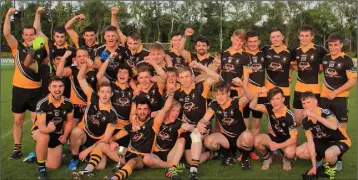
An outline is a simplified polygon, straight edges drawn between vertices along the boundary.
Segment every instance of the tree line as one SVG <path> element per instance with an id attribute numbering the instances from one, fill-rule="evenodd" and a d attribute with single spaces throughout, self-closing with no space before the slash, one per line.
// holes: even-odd
<path id="1" fill-rule="evenodd" d="M 357 19 L 356 21 L 357 11 L 356 1 L 352 0 L 342 1 L 321 1 L 317 2 L 305 1 L 271 1 L 267 2 L 255 1 L 198 1 L 194 0 L 174 1 L 106 1 L 92 0 L 75 3 L 63 1 L 44 1 L 38 0 L 31 2 L 17 2 L 17 12 L 12 21 L 12 32 L 17 39 L 21 39 L 21 29 L 25 26 L 32 25 L 35 12 L 38 6 L 44 6 L 46 11 L 41 20 L 43 31 L 48 37 L 52 37 L 54 27 L 65 24 L 74 14 L 83 13 L 87 17 L 85 21 L 78 22 L 74 29 L 80 33 L 86 26 L 90 25 L 96 28 L 99 42 L 103 42 L 103 28 L 110 24 L 110 8 L 117 5 L 120 9 L 119 18 L 120 28 L 125 34 L 132 30 L 138 30 L 141 34 L 142 42 L 169 42 L 171 34 L 178 32 L 184 32 L 185 28 L 191 27 L 196 31 L 191 41 L 198 35 L 206 36 L 211 42 L 211 51 L 218 51 L 230 47 L 230 35 L 235 29 L 256 30 L 261 34 L 262 44 L 269 44 L 268 31 L 275 26 L 284 30 L 285 42 L 290 48 L 298 46 L 297 31 L 302 24 L 311 24 L 315 29 L 315 43 L 326 47 L 328 34 L 335 32 L 340 33 L 345 37 L 344 45 L 344 51 L 355 51 L 357 44 Z M 0 13 L 1 17 L 1 23 L 3 26 L 4 17 L 9 7 L 14 6 L 10 0 L 1 1 Z M 5 39 L 1 36 L 2 51 L 9 51 Z M 188 41 L 187 47 L 193 51 L 194 45 Z"/>

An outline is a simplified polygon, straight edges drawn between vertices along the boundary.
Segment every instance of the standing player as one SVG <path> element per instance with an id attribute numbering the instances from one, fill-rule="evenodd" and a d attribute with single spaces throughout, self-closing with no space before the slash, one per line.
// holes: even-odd
<path id="1" fill-rule="evenodd" d="M 85 18 L 86 18 L 84 14 L 78 14 L 80 15 L 76 15 L 66 23 L 65 27 L 66 31 L 77 49 L 82 48 L 86 49 L 89 54 L 89 56 L 93 61 L 94 57 L 94 50 L 100 46 L 100 45 L 96 40 L 96 31 L 93 27 L 89 26 L 85 27 L 83 31 L 82 37 L 78 36 L 78 35 L 74 29 L 74 24 L 79 20 L 85 20 Z"/>
<path id="2" fill-rule="evenodd" d="M 15 68 L 12 85 L 13 85 L 12 94 L 12 104 L 11 109 L 13 113 L 14 119 L 13 133 L 14 141 L 14 147 L 13 152 L 9 158 L 10 159 L 19 159 L 22 155 L 21 148 L 22 132 L 22 128 L 24 120 L 25 112 L 27 110 L 31 111 L 31 119 L 33 123 L 36 118 L 36 112 L 35 114 L 36 104 L 40 98 L 41 90 L 41 79 L 39 74 L 29 68 L 24 66 L 24 61 L 27 55 L 27 49 L 32 43 L 36 36 L 36 29 L 32 27 L 25 27 L 22 31 L 22 35 L 23 43 L 18 42 L 15 38 L 11 33 L 11 16 L 15 14 L 16 10 L 15 8 L 9 8 L 5 18 L 3 30 L 4 36 L 8 44 L 11 49 L 15 64 Z"/>
<path id="3" fill-rule="evenodd" d="M 244 121 L 242 112 L 245 105 L 249 103 L 252 96 L 250 92 L 248 92 L 247 86 L 242 86 L 246 96 L 244 97 L 238 97 L 230 98 L 230 84 L 223 82 L 221 82 L 216 85 L 214 89 L 216 100 L 211 102 L 209 105 L 209 107 L 204 116 L 199 122 L 197 127 L 202 134 L 203 134 L 207 131 L 206 127 L 210 125 L 211 118 L 215 115 L 216 118 L 220 125 L 220 132 L 211 134 L 206 137 L 204 141 L 205 147 L 213 151 L 219 150 L 219 153 L 225 157 L 225 160 L 223 161 L 223 165 L 231 165 L 235 162 L 233 158 L 236 154 L 232 154 L 232 149 L 236 150 L 238 147 L 242 152 L 243 156 L 241 159 L 241 165 L 244 170 L 249 170 L 250 166 L 248 161 L 249 153 L 252 149 L 254 139 L 252 133 L 248 131 Z M 234 83 L 241 83 L 241 79 L 237 78 L 233 79 Z"/>
<path id="4" fill-rule="evenodd" d="M 75 127 L 71 133 L 70 141 L 71 147 L 72 156 L 72 160 L 70 161 L 69 170 L 74 171 L 77 167 L 79 159 L 83 160 L 94 149 L 95 145 L 98 141 L 108 142 L 110 138 L 111 138 L 117 123 L 117 113 L 111 105 L 111 101 L 112 91 L 111 85 L 107 82 L 102 82 L 99 86 L 98 94 L 95 92 L 86 81 L 86 75 L 87 63 L 82 64 L 79 72 L 77 78 L 80 85 L 83 91 L 86 92 L 87 100 L 87 107 L 82 120 L 77 127 Z M 79 154 L 80 145 L 84 145 L 85 149 Z M 91 61 L 88 58 L 87 61 Z"/>
<path id="5" fill-rule="evenodd" d="M 292 160 L 295 156 L 297 137 L 298 133 L 296 127 L 296 122 L 293 114 L 289 108 L 284 104 L 285 100 L 284 94 L 283 90 L 278 87 L 273 87 L 267 94 L 267 99 L 269 100 L 269 104 L 257 104 L 259 94 L 263 92 L 263 88 L 255 94 L 254 99 L 250 103 L 250 108 L 267 114 L 269 122 L 268 123 L 268 134 L 260 134 L 255 137 L 254 145 L 256 150 L 257 150 L 264 160 L 261 170 L 268 170 L 272 162 L 271 155 L 271 151 L 281 150 L 284 156 L 282 161 L 283 163 L 283 170 L 287 171 L 291 170 L 291 165 L 290 160 Z"/>
<path id="6" fill-rule="evenodd" d="M 284 93 L 285 98 L 285 105 L 290 107 L 290 85 L 289 78 L 290 70 L 291 56 L 288 50 L 286 45 L 283 44 L 284 37 L 281 29 L 277 28 L 273 28 L 270 32 L 270 40 L 272 44 L 271 46 L 265 46 L 262 50 L 265 55 L 265 62 L 266 66 L 267 78 L 265 85 L 268 90 L 269 90 L 276 86 L 282 89 Z"/>
<path id="7" fill-rule="evenodd" d="M 175 33 L 171 35 L 171 39 L 170 41 L 171 45 L 171 49 L 166 51 L 166 54 L 170 56 L 172 61 L 173 67 L 177 69 L 177 70 L 183 67 L 188 65 L 190 63 L 183 58 L 185 57 L 182 57 L 179 51 L 180 47 L 180 42 L 183 37 L 182 37 L 181 33 Z"/>
<path id="8" fill-rule="evenodd" d="M 318 107 L 318 100 L 313 92 L 304 92 L 301 96 L 301 100 L 304 111 L 304 117 L 302 121 L 303 126 L 307 140 L 307 142 L 297 147 L 296 153 L 299 158 L 304 159 L 311 159 L 312 164 L 312 168 L 308 171 L 308 175 L 317 174 L 317 160 L 321 161 L 324 157 L 325 165 L 324 163 L 325 170 L 325 174 L 329 176 L 330 179 L 334 179 L 337 169 L 336 164 L 339 156 L 341 156 L 346 153 L 351 145 L 351 141 L 346 132 L 346 130 L 341 127 L 334 114 L 329 110 Z"/>
<path id="9" fill-rule="evenodd" d="M 66 141 L 74 125 L 73 118 L 73 108 L 72 104 L 69 99 L 68 99 L 63 96 L 64 88 L 64 83 L 60 77 L 52 77 L 48 87 L 50 92 L 47 96 L 39 101 L 37 105 L 36 111 L 37 115 L 37 119 L 32 129 L 32 137 L 36 142 L 36 152 L 38 167 L 38 178 L 41 180 L 48 180 L 47 174 L 46 167 L 52 169 L 56 169 L 60 167 L 62 158 L 62 151 L 63 145 Z"/>
<path id="10" fill-rule="evenodd" d="M 322 58 L 323 69 L 324 75 L 324 82 L 322 86 L 321 93 L 321 99 L 320 103 L 321 107 L 325 109 L 330 109 L 334 113 L 344 129 L 346 129 L 346 125 L 348 121 L 348 101 L 349 91 L 356 83 L 357 75 L 356 68 L 351 58 L 345 54 L 342 50 L 343 44 L 343 38 L 338 34 L 331 34 L 328 39 L 328 45 L 330 53 Z M 342 162 L 340 156 L 337 165 L 337 170 L 340 171 L 342 170 Z"/>
<path id="11" fill-rule="evenodd" d="M 295 68 L 298 72 L 297 80 L 295 88 L 293 105 L 295 117 L 298 124 L 300 124 L 302 119 L 303 108 L 300 99 L 302 92 L 308 91 L 312 91 L 316 96 L 318 100 L 320 95 L 319 73 L 322 68 L 322 57 L 326 55 L 327 51 L 323 47 L 316 45 L 312 43 L 314 36 L 314 31 L 312 27 L 308 25 L 304 25 L 299 29 L 299 33 L 298 37 L 300 41 L 300 46 L 292 50 L 291 53 L 293 65 L 296 66 Z"/>
<path id="12" fill-rule="evenodd" d="M 193 35 L 194 31 L 192 28 L 187 28 L 185 31 L 184 35 L 180 42 L 179 47 L 179 51 L 181 56 L 188 62 L 195 61 L 207 67 L 211 64 L 213 63 L 214 57 L 210 56 L 208 52 L 209 47 L 209 41 L 205 38 L 201 36 L 197 37 L 195 41 L 195 45 L 196 53 L 190 53 L 189 51 L 185 50 L 185 46 L 187 37 Z M 194 75 L 197 76 L 201 74 L 203 72 L 198 71 L 198 69 L 194 69 Z"/>
<path id="13" fill-rule="evenodd" d="M 232 83 L 232 79 L 236 78 L 237 77 L 243 79 L 244 75 L 244 69 L 246 70 L 250 68 L 244 68 L 244 66 L 249 66 L 250 64 L 250 58 L 248 54 L 244 52 L 243 51 L 243 46 L 245 43 L 246 33 L 243 29 L 239 29 L 234 31 L 231 37 L 231 47 L 229 48 L 221 54 L 221 75 L 225 82 L 230 83 L 231 85 L 231 94 L 230 92 L 231 97 L 242 95 L 241 87 L 239 87 Z M 244 82 L 246 82 L 245 79 Z"/>

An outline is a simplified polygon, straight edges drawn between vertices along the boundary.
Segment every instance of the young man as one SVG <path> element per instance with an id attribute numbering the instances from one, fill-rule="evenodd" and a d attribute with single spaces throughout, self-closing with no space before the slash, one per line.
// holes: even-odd
<path id="1" fill-rule="evenodd" d="M 32 27 L 25 27 L 22 31 L 22 38 L 24 42 L 20 43 L 11 33 L 11 16 L 15 14 L 16 10 L 15 8 L 10 8 L 5 16 L 3 31 L 4 36 L 10 48 L 11 48 L 12 54 L 15 60 L 15 68 L 12 85 L 13 85 L 12 96 L 12 100 L 11 111 L 13 112 L 14 120 L 13 133 L 14 143 L 14 147 L 13 152 L 9 158 L 10 159 L 19 159 L 22 155 L 21 149 L 22 133 L 22 128 L 24 120 L 26 110 L 31 111 L 31 119 L 33 123 L 36 118 L 35 108 L 36 110 L 36 104 L 40 98 L 41 92 L 41 79 L 40 75 L 31 69 L 24 66 L 24 62 L 27 55 L 27 50 L 32 43 L 36 36 L 36 29 Z"/>
<path id="2" fill-rule="evenodd" d="M 230 84 L 221 81 L 220 83 L 216 84 L 214 91 L 216 99 L 209 104 L 209 107 L 204 116 L 199 122 L 197 127 L 202 134 L 203 134 L 207 131 L 206 127 L 210 126 L 211 118 L 215 115 L 216 119 L 220 125 L 220 131 L 209 135 L 205 138 L 204 142 L 205 146 L 212 151 L 216 151 L 219 150 L 219 153 L 225 157 L 222 165 L 233 165 L 236 152 L 237 148 L 239 148 L 243 155 L 241 159 L 241 165 L 243 170 L 249 170 L 250 166 L 248 161 L 249 153 L 253 146 L 253 141 L 254 141 L 252 133 L 248 131 L 244 121 L 242 112 L 245 105 L 249 103 L 252 98 L 251 92 L 248 92 L 247 86 L 242 86 L 246 96 L 244 97 L 238 97 L 230 98 Z M 240 79 L 236 78 L 237 79 L 233 79 L 234 83 L 242 83 Z"/>
<path id="3" fill-rule="evenodd" d="M 76 52 L 76 66 L 64 67 L 67 58 L 71 56 L 72 52 L 67 50 L 61 59 L 59 64 L 57 65 L 56 72 L 57 76 L 69 77 L 71 81 L 71 94 L 70 99 L 74 106 L 74 117 L 77 124 L 82 118 L 86 108 L 87 103 L 87 98 L 86 93 L 82 90 L 78 81 L 77 76 L 82 65 L 86 63 L 87 64 L 87 60 L 89 59 L 89 55 L 87 50 L 83 48 L 78 48 Z M 95 69 L 90 66 L 86 70 L 86 80 L 93 90 L 97 91 L 97 80 L 96 75 L 98 70 Z"/>
<path id="4" fill-rule="evenodd" d="M 317 160 L 320 161 L 324 160 L 325 174 L 329 176 L 330 179 L 334 179 L 337 169 L 336 164 L 339 157 L 346 153 L 351 145 L 351 141 L 347 134 L 345 129 L 340 126 L 340 124 L 333 113 L 330 110 L 321 108 L 318 105 L 318 100 L 313 92 L 304 92 L 301 96 L 301 100 L 304 111 L 304 117 L 302 121 L 303 126 L 307 140 L 307 142 L 297 147 L 296 153 L 299 158 L 304 159 L 310 159 L 312 163 L 312 168 L 308 171 L 307 175 L 317 175 Z"/>
<path id="5" fill-rule="evenodd" d="M 165 53 L 171 57 L 171 60 L 173 64 L 173 67 L 177 69 L 177 70 L 183 67 L 188 65 L 189 63 L 181 56 L 179 51 L 180 47 L 180 42 L 182 38 L 182 37 L 181 33 L 175 33 L 171 35 L 171 39 L 170 41 L 171 45 L 171 49 L 166 51 Z"/>
<path id="6" fill-rule="evenodd" d="M 236 78 L 237 77 L 243 79 L 244 77 L 244 70 L 248 70 L 250 68 L 244 68 L 244 66 L 249 67 L 250 63 L 250 57 L 247 53 L 243 52 L 243 46 L 245 43 L 246 37 L 246 33 L 243 29 L 239 29 L 234 31 L 231 37 L 231 47 L 229 48 L 221 54 L 221 75 L 225 82 L 232 83 L 232 79 Z M 243 93 L 241 87 L 235 86 L 237 85 L 232 84 L 231 89 L 232 90 L 230 94 L 232 98 L 233 97 L 240 95 L 240 97 Z M 246 81 L 245 79 L 244 82 Z"/>
<path id="7" fill-rule="evenodd" d="M 137 64 L 137 67 L 147 63 L 142 63 L 148 61 L 154 63 L 164 70 L 168 67 L 172 67 L 173 65 L 169 55 L 165 54 L 164 47 L 159 43 L 153 43 L 150 48 L 150 50 L 149 55 L 144 58 L 144 60 Z M 153 72 L 155 76 L 159 75 L 155 68 L 153 67 L 151 67 Z M 153 66 L 154 65 L 148 64 L 151 66 Z"/>
<path id="8" fill-rule="evenodd" d="M 94 57 L 94 50 L 100 46 L 100 45 L 96 40 L 96 31 L 93 27 L 89 26 L 85 27 L 83 31 L 82 37 L 78 35 L 74 29 L 74 24 L 79 20 L 85 20 L 85 18 L 86 18 L 84 14 L 80 14 L 76 15 L 66 23 L 65 27 L 66 31 L 77 49 L 82 48 L 86 49 L 88 52 L 89 56 L 93 61 Z"/>
<path id="9" fill-rule="evenodd" d="M 298 135 L 296 122 L 293 114 L 289 108 L 284 104 L 285 100 L 284 94 L 283 90 L 278 87 L 273 87 L 267 94 L 267 98 L 270 104 L 257 104 L 258 97 L 260 93 L 261 93 L 267 90 L 263 88 L 254 95 L 254 99 L 250 103 L 250 108 L 267 114 L 269 122 L 268 123 L 268 134 L 260 134 L 256 136 L 254 142 L 255 150 L 258 151 L 261 156 L 264 160 L 261 170 L 268 170 L 272 162 L 271 155 L 271 151 L 281 150 L 283 155 L 283 170 L 287 171 L 291 170 L 291 165 L 290 161 L 295 157 L 296 144 Z"/>
<path id="10" fill-rule="evenodd" d="M 187 162 L 191 164 L 190 173 L 189 179 L 197 179 L 198 164 L 207 160 L 210 156 L 209 152 L 202 154 L 202 146 L 203 146 L 201 133 L 195 128 L 199 120 L 203 118 L 206 110 L 208 94 L 210 87 L 221 79 L 220 75 L 219 75 L 208 68 L 198 63 L 199 62 L 192 61 L 189 65 L 178 70 L 179 81 L 182 87 L 176 91 L 174 96 L 176 100 L 180 102 L 182 106 L 183 112 L 183 121 L 188 123 L 192 126 L 190 130 L 182 134 L 182 136 L 185 140 L 186 143 L 185 148 L 185 155 Z M 211 77 L 203 81 L 196 84 L 193 80 L 193 74 L 191 68 L 198 68 L 206 73 Z"/>
<path id="11" fill-rule="evenodd" d="M 32 137 L 36 142 L 36 153 L 38 166 L 38 178 L 42 180 L 47 180 L 48 178 L 47 174 L 46 167 L 52 169 L 56 169 L 60 167 L 62 158 L 62 151 L 63 145 L 66 141 L 74 125 L 73 116 L 73 108 L 72 104 L 69 99 L 66 98 L 62 95 L 64 91 L 64 83 L 60 77 L 55 76 L 51 79 L 48 87 L 50 92 L 47 97 L 44 98 L 39 101 L 36 108 L 37 118 L 36 122 L 32 128 Z"/>
<path id="12" fill-rule="evenodd" d="M 285 98 L 285 105 L 290 107 L 290 84 L 289 80 L 290 76 L 290 70 L 291 56 L 287 48 L 283 43 L 284 36 L 281 29 L 275 27 L 269 32 L 270 36 L 270 42 L 273 44 L 270 46 L 265 46 L 262 50 L 265 55 L 265 60 L 267 76 L 267 79 L 265 83 L 266 88 L 269 90 L 276 86 L 282 89 L 284 93 Z"/>
<path id="13" fill-rule="evenodd" d="M 293 105 L 295 117 L 298 124 L 300 124 L 302 119 L 303 108 L 300 99 L 301 94 L 306 91 L 312 91 L 316 96 L 318 100 L 320 95 L 319 73 L 322 69 L 322 57 L 326 55 L 327 51 L 322 47 L 318 45 L 313 44 L 314 32 L 313 27 L 308 25 L 304 25 L 299 29 L 299 33 L 298 37 L 300 41 L 300 46 L 296 48 L 291 51 L 292 61 L 294 66 L 298 73 L 297 80 L 295 88 Z"/>
<path id="14" fill-rule="evenodd" d="M 180 55 L 188 62 L 195 61 L 207 67 L 211 64 L 213 63 L 214 57 L 210 56 L 208 52 L 209 47 L 209 41 L 205 38 L 201 36 L 197 37 L 195 41 L 195 44 L 196 54 L 192 53 L 188 52 L 190 51 L 185 50 L 185 46 L 187 37 L 192 36 L 194 32 L 195 31 L 191 28 L 187 28 L 185 31 L 184 35 L 180 42 L 179 49 Z M 203 72 L 198 71 L 198 69 L 194 69 L 194 75 L 197 76 L 201 74 Z"/>
<path id="15" fill-rule="evenodd" d="M 77 127 L 75 127 L 71 133 L 70 142 L 71 145 L 72 159 L 69 166 L 69 170 L 73 171 L 76 170 L 78 163 L 78 159 L 82 160 L 87 157 L 88 154 L 91 153 L 96 143 L 100 141 L 107 142 L 111 138 L 117 123 L 117 113 L 111 105 L 111 98 L 113 94 L 111 86 L 108 82 L 102 82 L 99 86 L 98 94 L 95 92 L 86 81 L 86 73 L 87 65 L 90 60 L 91 59 L 87 59 L 88 62 L 81 65 L 81 67 L 77 77 L 79 83 L 83 91 L 86 92 L 87 100 L 87 108 L 83 116 L 82 120 Z M 80 145 L 84 145 L 85 149 L 79 153 Z"/>

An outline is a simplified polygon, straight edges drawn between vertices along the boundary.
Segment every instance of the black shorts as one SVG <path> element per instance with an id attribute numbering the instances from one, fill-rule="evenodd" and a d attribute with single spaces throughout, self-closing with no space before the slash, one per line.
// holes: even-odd
<path id="1" fill-rule="evenodd" d="M 116 140 L 116 142 L 119 146 L 128 147 L 130 140 L 130 136 L 128 135 L 126 136 L 125 136 L 118 140 Z M 113 133 L 113 135 L 114 135 L 121 131 L 123 129 L 115 129 Z"/>
<path id="2" fill-rule="evenodd" d="M 303 109 L 302 102 L 301 103 L 301 98 L 302 92 L 299 92 L 295 91 L 294 94 L 293 108 L 298 109 Z M 317 100 L 320 101 L 320 94 L 315 94 Z"/>
<path id="3" fill-rule="evenodd" d="M 170 151 L 157 151 L 159 152 L 154 152 L 152 153 L 159 157 L 162 161 L 167 161 L 167 158 Z"/>
<path id="4" fill-rule="evenodd" d="M 337 146 L 340 150 L 340 152 L 339 156 L 341 156 L 346 152 L 349 150 L 349 146 L 346 143 L 337 141 L 330 141 L 319 139 L 314 139 L 315 148 L 317 155 L 317 159 L 320 160 L 325 157 L 325 151 L 329 148 L 333 146 Z"/>
<path id="5" fill-rule="evenodd" d="M 273 142 L 277 143 L 281 143 L 285 142 L 288 138 L 286 138 L 274 136 L 270 133 L 267 133 L 267 134 Z"/>
<path id="6" fill-rule="evenodd" d="M 91 146 L 97 142 L 98 140 L 99 142 L 99 139 L 95 139 L 90 136 L 85 132 L 86 136 L 86 142 L 83 144 L 81 149 L 85 149 Z"/>
<path id="7" fill-rule="evenodd" d="M 249 118 L 250 116 L 250 112 L 252 112 L 252 117 L 255 118 L 261 119 L 263 114 L 262 112 L 253 110 L 249 107 L 249 104 L 248 104 L 244 107 L 243 112 L 243 117 L 245 118 Z M 263 97 L 259 97 L 258 100 L 258 104 L 263 104 L 265 103 L 265 99 L 267 98 Z"/>
<path id="8" fill-rule="evenodd" d="M 127 151 L 125 157 L 125 162 L 128 163 L 128 161 L 134 158 L 138 157 L 142 157 L 144 156 L 131 152 Z"/>
<path id="9" fill-rule="evenodd" d="M 322 108 L 331 110 L 336 117 L 339 122 L 342 123 L 347 123 L 348 121 L 348 99 L 345 97 L 337 97 L 335 98 L 336 99 L 330 100 L 326 98 L 321 98 L 320 101 L 320 107 Z"/>
<path id="10" fill-rule="evenodd" d="M 64 145 L 59 141 L 59 137 L 63 134 L 49 133 L 49 139 L 50 137 L 48 144 L 48 148 L 55 148 L 60 145 Z M 38 129 L 38 126 L 33 126 L 35 127 L 32 127 L 31 131 L 31 135 L 34 133 L 32 132 Z"/>
<path id="11" fill-rule="evenodd" d="M 41 88 L 31 89 L 26 89 L 14 86 L 13 85 L 12 94 L 12 104 L 11 109 L 13 113 L 23 113 L 27 110 L 32 111 L 30 112 L 35 112 L 36 108 L 36 106 L 41 97 Z"/>
<path id="12" fill-rule="evenodd" d="M 73 104 L 74 108 L 74 118 L 79 119 L 80 122 L 82 119 L 87 106 L 85 105 Z"/>
<path id="13" fill-rule="evenodd" d="M 221 134 L 225 136 L 229 142 L 229 146 L 230 144 L 229 148 L 234 148 L 232 147 L 236 148 L 237 146 L 237 140 L 239 137 L 240 136 L 231 137 L 225 134 L 221 133 Z"/>

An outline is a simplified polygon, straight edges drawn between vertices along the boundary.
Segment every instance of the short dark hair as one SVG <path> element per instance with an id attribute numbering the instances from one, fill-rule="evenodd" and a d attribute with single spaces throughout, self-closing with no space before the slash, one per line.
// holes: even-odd
<path id="1" fill-rule="evenodd" d="M 170 73 L 168 72 L 175 73 L 177 75 L 178 75 L 177 70 L 173 67 L 166 67 L 165 72 Z"/>
<path id="2" fill-rule="evenodd" d="M 176 32 L 171 35 L 171 39 L 176 36 L 181 36 L 183 35 L 179 32 Z"/>
<path id="3" fill-rule="evenodd" d="M 90 26 L 86 26 L 83 31 L 83 35 L 84 34 L 87 32 L 94 32 L 96 35 L 97 31 L 94 27 Z"/>
<path id="4" fill-rule="evenodd" d="M 61 81 L 64 85 L 64 79 L 62 77 L 58 76 L 54 76 L 50 77 L 50 78 L 48 86 L 50 86 L 52 82 L 57 81 Z"/>
<path id="5" fill-rule="evenodd" d="M 137 76 L 140 74 L 138 73 L 147 72 L 151 75 L 153 76 L 153 72 L 151 71 L 151 67 L 150 66 L 146 64 L 146 62 L 142 63 L 140 63 L 142 64 L 138 66 L 137 71 Z"/>
<path id="6" fill-rule="evenodd" d="M 279 27 L 276 27 L 272 28 L 269 32 L 270 35 L 272 32 L 277 32 L 277 31 L 281 33 L 282 35 L 283 33 L 283 32 Z"/>
<path id="7" fill-rule="evenodd" d="M 61 56 L 62 57 L 65 53 L 67 50 L 68 49 L 62 48 L 60 49 L 54 49 L 53 56 L 53 58 L 55 58 L 59 56 Z"/>
<path id="8" fill-rule="evenodd" d="M 191 76 L 192 74 L 193 76 L 191 67 L 187 66 L 186 66 L 179 68 L 177 71 L 178 75 L 185 72 L 190 72 Z"/>
<path id="9" fill-rule="evenodd" d="M 89 54 L 88 50 L 87 49 L 83 47 L 79 47 L 75 52 L 81 51 L 85 51 Z"/>
<path id="10" fill-rule="evenodd" d="M 23 34 L 25 28 L 26 29 L 33 29 L 35 35 L 36 35 L 36 31 L 37 32 L 35 28 L 32 26 L 25 26 L 22 31 Z"/>
<path id="11" fill-rule="evenodd" d="M 301 102 L 302 101 L 308 99 L 306 98 L 310 98 L 317 99 L 314 93 L 310 91 L 305 91 L 307 92 L 302 93 L 300 97 Z"/>
<path id="12" fill-rule="evenodd" d="M 129 37 L 134 40 L 137 41 L 137 40 L 141 40 L 141 37 L 139 31 L 135 30 L 131 31 L 128 35 L 128 37 Z"/>
<path id="13" fill-rule="evenodd" d="M 283 97 L 284 95 L 284 94 L 283 90 L 278 87 L 273 87 L 275 88 L 270 89 L 267 94 L 267 99 L 270 100 L 276 95 L 278 94 L 282 94 Z"/>
<path id="14" fill-rule="evenodd" d="M 132 78 L 133 74 L 133 73 L 131 69 L 127 64 L 121 63 L 120 63 L 118 67 L 118 69 L 116 73 L 117 75 L 118 73 L 118 71 L 121 70 L 127 70 L 129 74 L 129 80 L 128 81 Z"/>
<path id="15" fill-rule="evenodd" d="M 260 34 L 256 31 L 250 31 L 246 33 L 246 40 L 251 37 L 258 37 L 260 40 Z"/>
<path id="16" fill-rule="evenodd" d="M 230 84 L 225 82 L 226 81 L 221 81 L 217 83 L 214 88 L 214 92 L 223 91 L 229 92 L 230 90 Z"/>
<path id="17" fill-rule="evenodd" d="M 54 29 L 54 33 L 56 33 L 56 32 L 60 34 L 65 34 L 66 36 L 66 30 L 64 26 L 58 26 Z"/>
<path id="18" fill-rule="evenodd" d="M 314 35 L 314 31 L 313 26 L 306 24 L 305 24 L 301 26 L 298 32 L 298 33 L 303 32 L 307 32 L 307 31 L 311 32 L 311 35 Z"/>
<path id="19" fill-rule="evenodd" d="M 340 41 L 340 43 L 343 43 L 343 38 L 340 34 L 336 33 L 331 33 L 333 34 L 330 34 L 328 38 L 328 42 L 331 42 Z"/>
<path id="20" fill-rule="evenodd" d="M 110 82 L 104 81 L 101 83 L 100 82 L 99 89 L 101 89 L 103 87 L 110 87 L 112 92 L 112 88 Z"/>
<path id="21" fill-rule="evenodd" d="M 153 43 L 152 45 L 151 43 L 150 50 L 154 49 L 155 50 L 164 50 L 164 48 L 162 44 L 160 43 Z"/>
<path id="22" fill-rule="evenodd" d="M 209 41 L 206 37 L 202 36 L 198 36 L 195 41 L 195 43 L 196 45 L 198 41 L 199 42 L 206 43 L 208 47 L 209 45 L 210 47 Z"/>
<path id="23" fill-rule="evenodd" d="M 143 105 L 147 105 L 149 108 L 150 110 L 150 101 L 144 96 L 137 96 L 137 101 L 136 102 L 137 108 L 139 104 Z"/>
<path id="24" fill-rule="evenodd" d="M 106 26 L 104 31 L 105 33 L 109 31 L 112 31 L 117 32 L 117 28 L 114 26 L 108 25 L 110 26 Z"/>

